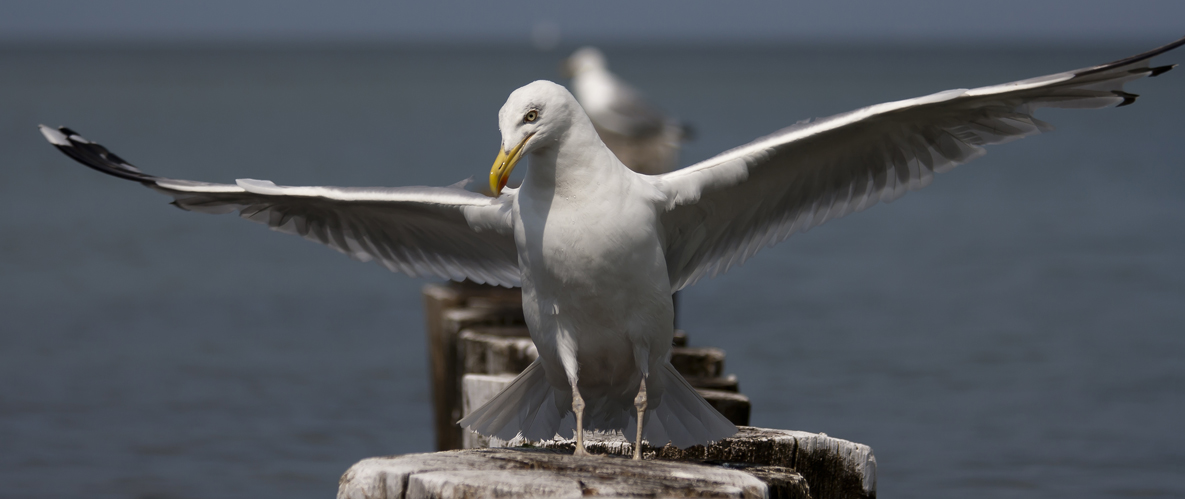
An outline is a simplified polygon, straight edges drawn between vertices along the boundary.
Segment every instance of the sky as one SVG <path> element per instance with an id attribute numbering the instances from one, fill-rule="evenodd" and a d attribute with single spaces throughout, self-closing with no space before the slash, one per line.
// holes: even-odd
<path id="1" fill-rule="evenodd" d="M 968 2 L 949 0 L 718 1 L 706 0 L 503 1 L 451 0 L 408 2 L 361 0 L 313 1 L 309 0 L 0 0 L 0 43 L 173 42 L 237 43 L 242 42 L 371 42 L 471 44 L 488 42 L 533 43 L 543 49 L 561 43 L 838 43 L 906 42 L 1019 43 L 1034 41 L 1077 43 L 1088 42 L 1169 40 L 1185 36 L 1185 0 L 1003 0 Z"/>

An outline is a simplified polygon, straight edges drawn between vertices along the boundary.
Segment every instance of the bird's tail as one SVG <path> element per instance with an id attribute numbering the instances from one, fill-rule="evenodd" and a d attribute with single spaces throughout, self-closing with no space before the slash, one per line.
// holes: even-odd
<path id="1" fill-rule="evenodd" d="M 575 428 L 570 399 L 556 400 L 564 395 L 549 384 L 541 364 L 536 360 L 495 397 L 459 421 L 460 425 L 478 433 L 508 441 L 518 436 L 534 441 L 553 438 L 557 434 L 565 436 L 572 435 Z M 737 428 L 706 401 L 667 361 L 652 374 L 649 384 L 662 391 L 653 398 L 645 416 L 643 438 L 653 445 L 661 446 L 669 442 L 681 448 L 718 441 L 736 434 Z M 636 434 L 636 421 L 631 406 L 605 411 L 590 410 L 586 412 L 586 429 L 619 430 L 632 441 Z"/>
<path id="2" fill-rule="evenodd" d="M 738 428 L 710 405 L 675 369 L 669 362 L 665 363 L 651 375 L 661 377 L 660 383 L 664 386 L 659 405 L 646 411 L 642 437 L 652 445 L 661 446 L 668 442 L 677 447 L 684 448 L 696 445 L 705 445 L 737 434 Z M 628 440 L 634 440 L 636 433 L 636 418 L 630 418 L 628 427 L 622 432 Z"/>
<path id="3" fill-rule="evenodd" d="M 557 433 L 571 434 L 575 427 L 569 404 L 555 401 L 556 392 L 548 382 L 539 359 L 532 363 L 505 388 L 492 399 L 458 422 L 461 426 L 484 435 L 506 440 L 510 440 L 520 435 L 528 440 L 536 441 L 553 438 Z"/>

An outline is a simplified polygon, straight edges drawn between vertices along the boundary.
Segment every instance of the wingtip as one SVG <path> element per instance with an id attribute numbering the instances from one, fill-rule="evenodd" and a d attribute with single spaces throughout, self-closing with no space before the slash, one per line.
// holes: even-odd
<path id="1" fill-rule="evenodd" d="M 1139 62 L 1147 60 L 1185 45 L 1185 36 L 1170 43 L 1143 53 L 1084 70 L 1080 72 L 1076 72 L 1075 76 L 1083 76 L 1114 69 L 1119 67 L 1131 65 Z M 1152 68 L 1145 66 L 1136 68 L 1131 72 L 1149 73 L 1149 76 L 1155 76 L 1172 69 L 1175 65 Z"/>
<path id="2" fill-rule="evenodd" d="M 48 142 L 56 146 L 61 146 L 68 147 L 72 145 L 66 136 L 58 130 L 42 124 L 40 124 L 39 129 Z"/>
<path id="3" fill-rule="evenodd" d="M 466 189 L 468 185 L 470 185 L 474 181 L 474 177 L 472 175 L 460 181 L 455 183 L 448 186 L 447 187 L 459 189 Z"/>
<path id="4" fill-rule="evenodd" d="M 1123 107 L 1134 103 L 1139 96 L 1140 95 L 1127 92 L 1120 90 L 1113 90 L 1112 93 L 1119 97 L 1123 98 L 1123 101 L 1115 107 Z"/>
<path id="5" fill-rule="evenodd" d="M 683 142 L 692 142 L 696 140 L 698 136 L 698 130 L 692 123 L 683 121 L 685 122 L 679 122 L 678 124 L 681 129 L 681 135 L 680 140 Z"/>
<path id="6" fill-rule="evenodd" d="M 1177 64 L 1173 64 L 1169 65 L 1151 68 L 1150 72 L 1149 77 L 1155 77 L 1160 75 L 1171 70 L 1177 66 Z"/>

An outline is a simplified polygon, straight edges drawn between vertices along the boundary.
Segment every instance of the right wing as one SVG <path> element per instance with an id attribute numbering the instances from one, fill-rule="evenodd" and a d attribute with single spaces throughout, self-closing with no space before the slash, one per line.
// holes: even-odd
<path id="1" fill-rule="evenodd" d="M 1093 108 L 1134 103 L 1137 96 L 1122 90 L 1125 82 L 1169 71 L 1173 66 L 1151 67 L 1149 59 L 1185 44 L 1184 38 L 1164 46 L 1114 63 L 987 87 L 949 90 L 922 97 L 876 105 L 811 122 L 803 122 L 681 170 L 646 178 L 667 195 L 668 205 L 661 215 L 671 287 L 675 291 L 741 263 L 764 247 L 771 246 L 799 232 L 929 185 L 935 173 L 940 173 L 985 154 L 984 146 L 1007 142 L 1050 129 L 1048 125 L 1032 116 L 1039 107 Z"/>
<path id="2" fill-rule="evenodd" d="M 433 275 L 449 279 L 508 286 L 521 285 L 517 251 L 513 237 L 513 220 L 510 214 L 514 193 L 493 198 L 454 187 L 345 188 L 339 187 L 296 187 L 278 186 L 268 181 L 241 179 L 234 185 L 171 179 L 145 174 L 102 146 L 87 140 L 65 126 L 56 130 L 43 125 L 39 128 L 47 140 L 68 156 L 91 168 L 110 175 L 138 182 L 174 198 L 173 204 L 185 210 L 217 214 L 239 211 L 242 218 L 268 225 L 273 230 L 296 235 L 327 245 L 359 261 L 376 260 L 386 268 L 414 276 Z"/>

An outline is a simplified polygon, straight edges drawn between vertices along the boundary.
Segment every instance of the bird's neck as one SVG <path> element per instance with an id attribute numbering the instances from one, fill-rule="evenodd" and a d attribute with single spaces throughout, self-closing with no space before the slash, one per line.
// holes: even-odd
<path id="1" fill-rule="evenodd" d="M 609 149 L 603 143 L 590 122 L 586 119 L 581 122 L 574 123 L 568 131 L 551 147 L 541 148 L 532 153 L 531 160 L 523 186 L 533 190 L 547 191 L 559 196 L 571 197 L 597 190 L 597 186 L 604 185 L 607 178 L 612 178 L 615 168 L 624 168 Z"/>

